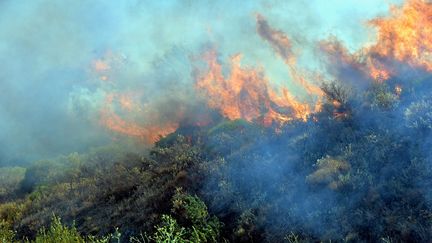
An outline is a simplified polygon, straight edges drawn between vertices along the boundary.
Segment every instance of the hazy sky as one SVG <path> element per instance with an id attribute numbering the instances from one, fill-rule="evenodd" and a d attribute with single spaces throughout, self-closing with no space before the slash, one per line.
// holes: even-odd
<path id="1" fill-rule="evenodd" d="M 402 0 L 311 0 L 235 1 L 231 0 L 215 1 L 145 1 L 131 0 L 127 1 L 65 0 L 60 1 L 42 0 L 23 1 L 17 0 L 2 0 L 0 4 L 0 62 L 2 66 L 0 73 L 0 160 L 20 159 L 32 159 L 70 152 L 110 141 L 109 135 L 97 123 L 97 116 L 101 101 L 108 91 L 114 89 L 144 89 L 155 97 L 157 93 L 164 98 L 168 93 L 159 93 L 159 89 L 166 89 L 158 80 L 158 72 L 175 72 L 173 81 L 184 86 L 193 85 L 187 55 L 197 56 L 209 45 L 217 49 L 223 61 L 229 56 L 239 52 L 244 54 L 243 64 L 264 66 L 268 77 L 275 82 L 281 82 L 290 85 L 287 69 L 271 48 L 256 33 L 255 13 L 259 13 L 264 16 L 272 27 L 283 31 L 293 39 L 295 51 L 303 55 L 302 64 L 313 66 L 312 49 L 317 41 L 333 35 L 343 41 L 350 50 L 355 50 L 374 39 L 374 32 L 367 25 L 367 20 L 387 13 L 389 4 L 400 4 Z M 102 86 L 92 70 L 95 60 L 103 58 L 108 53 L 114 53 L 118 60 L 112 64 L 117 68 L 114 73 L 115 84 Z M 162 68 L 155 71 L 155 60 L 166 60 Z M 173 47 L 178 48 L 179 52 L 173 51 Z"/>

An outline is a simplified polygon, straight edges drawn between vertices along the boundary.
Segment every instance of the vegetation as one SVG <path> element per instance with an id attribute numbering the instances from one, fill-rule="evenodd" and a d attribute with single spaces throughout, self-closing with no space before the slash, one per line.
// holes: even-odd
<path id="1" fill-rule="evenodd" d="M 218 120 L 211 125 L 199 127 L 181 127 L 174 133 L 158 141 L 150 151 L 131 153 L 124 149 L 113 147 L 95 149 L 86 154 L 74 154 L 36 162 L 25 168 L 2 168 L 0 175 L 0 238 L 2 242 L 222 242 L 316 242 L 323 241 L 374 242 L 425 242 L 432 238 L 432 183 L 431 156 L 432 108 L 429 96 L 432 88 L 419 82 L 392 80 L 385 83 L 372 85 L 360 92 L 353 92 L 337 82 L 324 85 L 322 89 L 327 97 L 320 112 L 314 114 L 306 121 L 293 121 L 281 127 L 265 127 L 256 122 Z M 400 85 L 405 88 L 401 91 L 393 91 Z"/>
<path id="2" fill-rule="evenodd" d="M 16 193 L 20 186 L 20 184 L 23 179 L 24 178 L 26 169 L 22 167 L 2 167 L 0 171 L 0 202 L 3 201 L 7 201 L 12 200 L 17 196 Z"/>

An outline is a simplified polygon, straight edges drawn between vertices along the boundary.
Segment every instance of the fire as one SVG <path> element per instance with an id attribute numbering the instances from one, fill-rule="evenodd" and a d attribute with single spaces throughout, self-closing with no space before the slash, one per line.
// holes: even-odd
<path id="1" fill-rule="evenodd" d="M 286 64 L 291 78 L 294 82 L 306 91 L 309 102 L 300 101 L 287 87 L 276 88 L 272 86 L 261 68 L 250 67 L 241 65 L 242 54 L 237 54 L 232 56 L 228 65 L 229 74 L 225 74 L 222 64 L 217 60 L 217 54 L 215 50 L 205 53 L 203 58 L 209 69 L 199 71 L 195 83 L 197 93 L 203 97 L 210 108 L 217 110 L 225 117 L 232 120 L 237 119 L 242 119 L 259 122 L 266 126 L 279 125 L 294 120 L 307 120 L 311 114 L 320 110 L 323 92 L 312 80 L 322 80 L 318 77 L 307 78 L 307 73 L 299 69 L 296 56 L 293 47 L 295 43 L 282 31 L 272 28 L 264 17 L 256 14 L 256 32 Z M 369 23 L 377 29 L 377 42 L 351 54 L 335 37 L 319 43 L 319 48 L 328 55 L 329 66 L 327 71 L 334 77 L 353 82 L 370 81 L 382 82 L 397 74 L 394 63 L 406 63 L 411 66 L 423 68 L 432 72 L 432 4 L 422 0 L 409 0 L 400 8 L 392 7 L 390 16 L 376 19 Z M 191 114 L 174 114 L 170 122 L 159 122 L 167 119 L 158 118 L 158 111 L 154 110 L 150 111 L 137 103 L 133 95 L 129 94 L 112 94 L 107 96 L 105 104 L 101 112 L 101 123 L 113 131 L 130 136 L 137 137 L 149 142 L 156 141 L 159 137 L 175 131 L 181 122 L 188 118 Z M 124 63 L 125 58 L 108 52 L 104 58 L 97 60 L 93 63 L 93 69 L 102 80 L 111 80 L 110 74 L 117 64 Z M 211 119 L 205 116 L 200 117 L 195 115 L 190 116 L 191 123 L 201 126 L 211 123 Z M 342 119 L 348 115 L 343 109 L 339 101 L 333 101 L 335 117 Z M 138 114 L 146 114 L 145 118 L 152 117 L 145 123 L 135 122 Z M 402 92 L 402 87 L 396 85 L 395 92 L 399 97 Z"/>
<path id="2" fill-rule="evenodd" d="M 321 97 L 323 94 L 320 88 L 306 80 L 305 75 L 301 74 L 296 66 L 296 59 L 294 54 L 292 50 L 292 44 L 290 39 L 282 32 L 278 30 L 271 28 L 265 18 L 257 13 L 256 17 L 257 27 L 257 33 L 265 40 L 269 43 L 277 54 L 283 59 L 289 70 L 294 81 L 300 85 L 311 95 L 315 95 Z"/>
<path id="3" fill-rule="evenodd" d="M 321 89 L 306 79 L 296 66 L 296 59 L 292 49 L 292 44 L 289 38 L 282 32 L 271 28 L 267 22 L 260 14 L 256 16 L 258 34 L 271 45 L 273 49 L 283 60 L 289 69 L 292 79 L 303 88 L 305 89 L 309 96 L 317 100 L 316 104 L 311 104 L 299 101 L 289 90 L 287 87 L 283 87 L 277 92 L 270 85 L 269 81 L 265 78 L 261 69 L 255 69 L 247 67 L 242 67 L 240 64 L 242 56 L 239 54 L 233 56 L 230 61 L 230 76 L 224 77 L 222 73 L 222 65 L 217 61 L 216 52 L 214 51 L 209 52 L 204 58 L 207 62 L 209 69 L 208 73 L 199 77 L 196 85 L 199 90 L 204 92 L 208 101 L 208 105 L 212 108 L 217 109 L 226 117 L 230 119 L 244 119 L 248 121 L 254 121 L 258 120 L 267 126 L 274 124 L 282 124 L 295 119 L 306 121 L 310 114 L 317 111 L 321 108 L 319 100 L 324 95 Z"/>
<path id="4" fill-rule="evenodd" d="M 92 67 L 93 71 L 98 75 L 100 80 L 105 81 L 106 81 L 110 78 L 108 78 L 108 74 L 111 69 L 111 67 L 108 62 L 102 59 L 98 59 L 93 62 Z"/>
<path id="5" fill-rule="evenodd" d="M 101 80 L 110 82 L 99 82 L 100 88 L 106 93 L 104 101 L 99 113 L 100 115 L 99 120 L 100 124 L 109 130 L 117 134 L 137 138 L 141 141 L 147 143 L 152 143 L 158 140 L 159 138 L 173 132 L 178 128 L 179 120 L 175 118 L 171 120 L 162 118 L 158 113 L 153 110 L 146 108 L 147 103 L 142 102 L 144 95 L 144 91 L 132 91 L 122 88 L 115 78 L 127 62 L 126 56 L 107 50 L 102 56 L 91 63 L 91 71 Z"/>
<path id="6" fill-rule="evenodd" d="M 382 82 L 397 74 L 398 67 L 398 63 L 405 63 L 415 68 L 422 68 L 432 72 L 432 3 L 422 0 L 408 0 L 401 8 L 392 6 L 390 16 L 378 18 L 368 22 L 377 29 L 377 37 L 375 43 L 360 50 L 354 53 L 349 53 L 342 44 L 334 40 L 324 41 L 320 43 L 320 48 L 330 55 L 331 57 L 330 63 L 338 68 L 345 69 L 348 67 L 375 81 Z"/>
<path id="7" fill-rule="evenodd" d="M 99 59 L 93 62 L 95 63 L 93 64 L 95 71 L 97 71 L 101 72 L 109 70 L 111 68 L 108 63 L 103 60 Z"/>
<path id="8" fill-rule="evenodd" d="M 134 108 L 138 107 L 133 101 L 131 96 L 126 94 L 123 94 L 119 96 L 119 102 L 122 108 L 125 110 L 130 112 L 134 110 Z"/>
<path id="9" fill-rule="evenodd" d="M 114 105 L 118 99 L 120 107 L 132 114 L 134 105 L 132 105 L 132 100 L 124 95 L 108 94 L 105 100 L 105 104 L 100 114 L 100 123 L 111 131 L 128 136 L 137 138 L 143 141 L 143 142 L 152 143 L 158 140 L 160 136 L 164 136 L 169 134 L 175 131 L 178 127 L 178 123 L 174 122 L 169 122 L 161 123 L 157 125 L 151 124 L 142 125 L 136 122 L 132 121 L 126 120 L 119 115 L 115 112 Z"/>
<path id="10" fill-rule="evenodd" d="M 324 41 L 319 41 L 319 48 L 325 53 L 330 66 L 328 66 L 328 71 L 339 73 L 349 73 L 357 79 L 356 82 L 362 79 L 371 79 L 378 82 L 382 82 L 390 78 L 393 73 L 389 69 L 389 68 L 373 56 L 370 54 L 370 50 L 364 49 L 354 53 L 350 53 L 348 49 L 334 37 L 332 37 Z M 338 77 L 342 79 L 347 77 Z"/>
<path id="11" fill-rule="evenodd" d="M 110 80 L 110 77 L 115 69 L 121 66 L 126 62 L 126 58 L 124 55 L 113 53 L 112 51 L 108 50 L 102 56 L 102 57 L 97 59 L 92 62 L 91 66 L 91 70 L 99 79 L 103 81 L 107 81 Z"/>
<path id="12" fill-rule="evenodd" d="M 198 90 L 203 91 L 208 101 L 208 105 L 212 108 L 218 109 L 224 116 L 232 120 L 237 119 L 244 119 L 248 121 L 260 120 L 265 125 L 270 125 L 274 123 L 283 123 L 295 119 L 299 119 L 306 120 L 308 116 L 312 111 L 310 105 L 297 101 L 292 95 L 287 88 L 282 88 L 282 94 L 280 95 L 270 87 L 268 80 L 265 78 L 261 70 L 257 69 L 241 67 L 241 54 L 235 55 L 231 58 L 230 67 L 231 71 L 229 77 L 225 78 L 222 73 L 222 66 L 217 60 L 215 50 L 204 55 L 210 69 L 207 73 L 199 77 L 196 84 Z"/>
<path id="13" fill-rule="evenodd" d="M 381 18 L 371 21 L 371 24 L 376 27 L 378 31 L 377 44 L 371 48 L 371 53 L 375 53 L 383 57 L 387 57 L 401 62 L 405 62 L 413 66 L 423 67 L 428 71 L 432 71 L 432 4 L 424 0 L 408 0 L 401 9 L 394 6 L 391 9 L 391 16 L 386 18 Z"/>
<path id="14" fill-rule="evenodd" d="M 381 82 L 386 80 L 390 78 L 391 75 L 389 70 L 385 69 L 386 68 L 379 64 L 376 65 L 370 64 L 368 65 L 369 69 L 369 73 L 372 78 L 377 81 Z"/>

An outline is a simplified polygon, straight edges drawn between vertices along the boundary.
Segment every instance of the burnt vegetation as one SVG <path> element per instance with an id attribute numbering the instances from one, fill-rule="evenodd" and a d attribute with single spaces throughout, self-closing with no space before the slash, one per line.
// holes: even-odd
<path id="1" fill-rule="evenodd" d="M 174 133 L 160 139 L 149 152 L 131 153 L 125 149 L 113 146 L 95 149 L 85 154 L 72 154 L 48 160 L 38 161 L 26 167 L 3 167 L 0 172 L 0 241 L 5 242 L 224 242 L 380 242 L 425 242 L 432 238 L 431 157 L 432 104 L 430 96 L 432 89 L 430 77 L 419 81 L 390 80 L 384 83 L 374 84 L 365 89 L 351 89 L 337 82 L 321 86 L 326 98 L 321 111 L 310 116 L 307 121 L 292 121 L 281 127 L 265 127 L 257 123 L 240 120 L 229 121 L 221 119 L 205 127 L 181 127 Z"/>

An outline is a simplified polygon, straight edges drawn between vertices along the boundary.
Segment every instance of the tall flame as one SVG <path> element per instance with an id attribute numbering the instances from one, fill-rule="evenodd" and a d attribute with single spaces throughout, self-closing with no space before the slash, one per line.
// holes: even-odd
<path id="1" fill-rule="evenodd" d="M 391 7 L 391 16 L 386 18 L 380 18 L 372 21 L 370 23 L 378 29 L 378 35 L 377 44 L 371 48 L 371 52 L 375 53 L 381 56 L 389 57 L 398 61 L 405 62 L 411 65 L 422 67 L 429 71 L 432 71 L 432 4 L 424 0 L 408 0 L 401 8 Z"/>
<path id="2" fill-rule="evenodd" d="M 372 80 L 382 82 L 397 74 L 402 70 L 399 65 L 402 63 L 407 64 L 414 68 L 422 68 L 428 71 L 432 71 L 432 4 L 424 0 L 407 0 L 402 7 L 391 6 L 390 16 L 377 18 L 368 23 L 377 29 L 377 37 L 375 43 L 360 50 L 354 53 L 349 53 L 342 44 L 334 40 L 324 41 L 320 42 L 320 48 L 330 55 L 330 69 L 338 69 L 339 72 L 348 71 L 357 71 L 356 75 L 357 79 L 367 77 Z"/>
<path id="3" fill-rule="evenodd" d="M 271 45 L 274 50 L 284 61 L 287 66 L 294 81 L 300 85 L 311 95 L 322 96 L 323 94 L 320 88 L 306 80 L 305 75 L 301 74 L 296 66 L 296 59 L 294 54 L 292 48 L 291 40 L 281 31 L 271 28 L 266 19 L 257 13 L 256 17 L 257 27 L 257 31 L 259 35 Z"/>
<path id="4" fill-rule="evenodd" d="M 264 17 L 256 14 L 256 30 L 259 36 L 269 44 L 273 50 L 283 61 L 286 65 L 293 81 L 307 92 L 310 102 L 302 102 L 285 87 L 276 90 L 272 87 L 260 68 L 245 67 L 241 65 L 242 54 L 238 54 L 231 57 L 229 65 L 230 74 L 224 75 L 222 64 L 217 59 L 216 51 L 210 51 L 203 56 L 208 66 L 208 70 L 199 72 L 196 81 L 196 86 L 198 93 L 203 95 L 209 107 L 218 110 L 221 114 L 229 119 L 242 119 L 261 122 L 265 125 L 282 124 L 295 119 L 300 120 L 306 120 L 314 112 L 319 111 L 323 93 L 298 66 L 291 39 L 281 31 L 271 27 Z M 343 81 L 359 83 L 359 80 L 385 81 L 398 72 L 393 65 L 398 62 L 432 71 L 432 4 L 424 0 L 409 0 L 400 8 L 392 7 L 390 16 L 373 20 L 369 23 L 377 29 L 377 40 L 375 44 L 363 48 L 355 53 L 351 53 L 341 43 L 334 39 L 319 42 L 320 49 L 328 54 L 329 62 L 328 73 Z M 138 111 L 133 99 L 126 95 L 114 94 L 107 96 L 105 105 L 101 112 L 101 122 L 107 127 L 114 131 L 131 136 L 138 137 L 148 141 L 155 141 L 161 136 L 172 132 L 178 127 L 180 122 L 186 115 L 180 115 L 171 122 L 150 122 L 143 124 L 135 122 L 131 119 L 122 118 L 119 111 L 133 114 L 147 111 Z M 108 79 L 107 73 L 112 70 L 113 63 L 109 59 L 114 55 L 108 55 L 108 58 L 94 61 L 93 68 L 103 81 Z M 402 89 L 399 85 L 395 90 L 397 95 L 401 95 Z M 198 120 L 196 124 L 207 124 Z M 336 109 L 339 104 L 334 103 Z"/>
<path id="5" fill-rule="evenodd" d="M 215 50 L 207 53 L 205 58 L 208 64 L 209 70 L 207 74 L 201 76 L 197 81 L 197 88 L 204 91 L 207 96 L 209 106 L 219 110 L 226 117 L 230 119 L 237 119 L 241 118 L 249 121 L 260 120 L 266 125 L 270 125 L 274 123 L 281 124 L 295 119 L 306 120 L 311 113 L 320 109 L 319 101 L 313 105 L 300 101 L 291 93 L 287 87 L 283 87 L 278 93 L 270 87 L 269 81 L 264 77 L 263 72 L 259 69 L 241 67 L 240 63 L 242 55 L 238 54 L 233 56 L 230 62 L 230 68 L 231 72 L 229 77 L 225 78 L 222 73 L 222 65 L 218 63 Z M 296 66 L 296 59 L 292 49 L 292 45 L 290 39 L 282 32 L 271 28 L 265 19 L 260 15 L 256 15 L 257 31 L 260 36 L 270 44 L 273 49 L 283 60 L 287 66 L 294 81 L 307 91 L 311 97 L 320 98 L 323 96 L 321 89 L 307 80 L 304 75 L 299 72 Z"/>
<path id="6" fill-rule="evenodd" d="M 268 81 L 259 69 L 245 68 L 240 66 L 241 56 L 240 54 L 235 55 L 231 58 L 230 67 L 231 72 L 228 78 L 225 78 L 222 73 L 222 65 L 218 63 L 215 51 L 211 51 L 205 55 L 209 69 L 208 73 L 203 75 L 198 78 L 196 85 L 198 89 L 204 91 L 210 107 L 217 109 L 226 117 L 230 119 L 237 119 L 241 118 L 249 121 L 260 120 L 266 125 L 274 123 L 283 123 L 295 119 L 301 119 L 305 120 L 312 111 L 311 107 L 308 104 L 297 101 L 285 87 L 282 91 L 282 95 L 278 95 L 270 86 Z"/>

